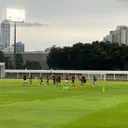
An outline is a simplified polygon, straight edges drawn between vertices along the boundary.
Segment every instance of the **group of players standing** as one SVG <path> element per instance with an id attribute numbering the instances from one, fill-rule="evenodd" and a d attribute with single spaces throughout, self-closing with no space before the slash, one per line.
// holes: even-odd
<path id="1" fill-rule="evenodd" d="M 59 76 L 50 76 L 52 77 L 46 76 L 46 84 L 49 85 L 49 80 L 52 79 L 53 81 L 53 85 L 58 86 L 56 87 L 61 86 L 61 77 Z M 81 76 L 79 80 L 80 80 L 81 84 L 81 86 L 85 86 L 87 81 L 87 80 L 85 76 Z M 76 80 L 75 76 L 72 76 L 71 79 L 72 86 L 76 87 L 75 86 L 75 80 Z M 93 75 L 93 85 L 95 88 L 96 84 L 97 79 L 95 75 Z M 69 80 L 70 80 L 68 76 L 66 74 L 65 80 L 65 84 L 69 85 L 67 84 L 69 84 Z M 43 82 L 43 78 L 41 75 L 40 77 L 39 81 L 40 79 L 40 84 L 43 84 L 44 80 Z M 27 84 L 27 78 L 25 74 L 23 78 L 25 84 L 26 82 Z M 29 77 L 29 81 L 31 85 L 32 83 L 32 79 L 33 79 L 32 75 Z"/>

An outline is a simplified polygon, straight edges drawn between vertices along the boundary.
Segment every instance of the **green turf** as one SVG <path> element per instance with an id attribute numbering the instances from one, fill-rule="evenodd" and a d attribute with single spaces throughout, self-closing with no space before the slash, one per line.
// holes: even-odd
<path id="1" fill-rule="evenodd" d="M 35 80 L 31 86 L 28 83 L 27 87 L 22 84 L 22 80 L 0 80 L 0 128 L 128 128 L 128 82 L 98 82 L 98 86 L 96 88 L 92 87 L 92 82 L 88 82 L 86 87 L 84 87 L 79 90 L 75 88 L 70 86 L 70 90 L 63 90 L 63 87 L 55 87 L 51 85 L 44 87 L 42 85 L 38 85 L 39 81 Z M 105 88 L 105 92 L 102 91 L 103 86 Z M 79 86 L 79 81 L 75 84 Z"/>

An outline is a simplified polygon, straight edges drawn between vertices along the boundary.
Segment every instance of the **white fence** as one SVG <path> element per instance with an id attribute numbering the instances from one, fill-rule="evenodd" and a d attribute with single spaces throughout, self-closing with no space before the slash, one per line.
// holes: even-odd
<path id="1" fill-rule="evenodd" d="M 83 75 L 87 78 L 85 79 L 90 79 L 88 80 L 92 79 L 93 74 L 95 74 L 99 80 L 128 80 L 128 71 L 96 71 L 80 70 L 5 70 L 5 78 L 19 78 L 19 79 L 23 77 L 24 74 L 26 74 L 28 78 L 31 75 L 33 75 L 33 77 L 38 78 L 42 75 L 45 79 L 48 74 L 48 76 L 55 75 L 60 75 L 64 80 L 65 78 L 65 74 L 68 74 L 70 78 L 72 75 L 76 75 L 74 76 L 79 79 L 80 76 Z"/>

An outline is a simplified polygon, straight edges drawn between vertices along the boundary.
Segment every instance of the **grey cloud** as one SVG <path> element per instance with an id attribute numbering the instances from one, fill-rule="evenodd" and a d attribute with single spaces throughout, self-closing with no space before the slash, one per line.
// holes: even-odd
<path id="1" fill-rule="evenodd" d="M 128 2 L 128 0 L 116 0 L 119 2 Z"/>
<path id="2" fill-rule="evenodd" d="M 30 22 L 26 22 L 24 23 L 18 23 L 17 26 L 20 27 L 46 27 L 50 25 L 48 24 L 44 24 L 36 22 L 32 23 Z M 12 28 L 14 26 L 12 22 L 11 26 L 12 24 Z"/>
<path id="3" fill-rule="evenodd" d="M 59 23 L 64 17 L 66 21 L 68 17 L 69 18 L 76 17 L 76 18 L 78 21 L 77 17 L 85 17 L 89 16 L 93 17 L 99 15 L 105 17 L 106 14 L 109 15 L 113 12 L 121 11 L 119 10 L 123 8 L 120 8 L 120 7 L 117 3 L 118 0 L 3 0 L 5 1 L 1 1 L 0 7 L 1 9 L 7 5 L 7 7 L 10 7 L 12 4 L 13 3 L 17 4 L 12 6 L 13 7 L 23 7 L 26 11 L 26 18 L 32 21 L 36 19 L 36 21 L 39 20 L 44 21 L 45 19 L 46 23 L 49 21 L 57 20 Z"/>
<path id="4" fill-rule="evenodd" d="M 50 43 L 58 44 L 65 45 L 69 43 L 80 41 L 86 42 L 103 38 L 103 36 L 107 34 L 110 28 L 111 29 L 115 29 L 115 27 L 119 24 L 123 24 L 127 25 L 128 23 L 127 13 L 128 11 L 128 3 L 122 1 L 128 1 L 128 0 L 5 0 L 1 0 L 0 7 L 0 12 L 4 12 L 4 8 L 9 7 L 20 8 L 24 8 L 26 11 L 26 21 L 31 21 L 24 24 L 18 24 L 19 27 L 17 40 L 21 40 L 24 42 L 31 42 L 26 44 L 27 49 L 37 49 L 41 47 L 42 46 L 46 47 L 46 45 L 52 46 L 52 44 Z M 3 13 L 1 14 L 0 20 L 4 20 L 5 14 L 2 18 Z M 50 24 L 50 27 L 46 27 L 42 29 L 43 26 L 49 26 Z M 37 21 L 37 23 L 31 23 L 35 21 Z M 36 41 L 38 45 L 34 45 Z M 12 43 L 13 41 L 13 35 L 12 37 Z M 13 28 L 12 30 L 12 35 L 13 33 Z M 12 4 L 15 3 L 15 5 Z M 28 29 L 31 28 L 33 29 Z M 36 33 L 38 32 L 39 34 Z"/>

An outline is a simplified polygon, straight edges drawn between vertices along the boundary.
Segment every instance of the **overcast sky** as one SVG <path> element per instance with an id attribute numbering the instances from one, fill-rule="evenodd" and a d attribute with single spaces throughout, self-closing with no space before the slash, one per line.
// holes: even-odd
<path id="1" fill-rule="evenodd" d="M 1 15 L 0 20 L 3 20 L 5 16 L 4 15 L 4 11 L 6 7 L 11 7 L 25 9 L 26 11 L 26 21 L 29 22 L 38 22 L 46 25 L 39 27 L 34 26 L 28 27 L 26 26 L 18 27 L 17 34 L 17 41 L 22 41 L 26 46 L 26 50 L 44 50 L 44 49 L 53 45 L 58 45 L 62 46 L 67 45 L 71 45 L 77 42 L 89 42 L 97 40 L 102 40 L 103 37 L 108 34 L 109 31 L 116 28 L 117 25 L 128 25 L 128 13 L 127 15 L 128 9 L 128 4 L 127 0 L 72 0 L 4 0 L 0 2 Z M 12 27 L 11 37 L 11 41 L 13 44 L 13 29 Z"/>

